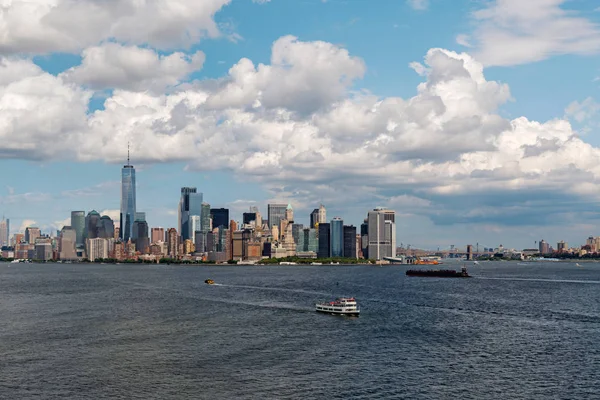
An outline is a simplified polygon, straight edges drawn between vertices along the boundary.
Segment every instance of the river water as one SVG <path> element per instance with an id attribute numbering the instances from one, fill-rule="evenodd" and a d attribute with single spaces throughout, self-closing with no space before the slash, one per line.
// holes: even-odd
<path id="1" fill-rule="evenodd" d="M 528 265 L 489 262 L 469 268 L 473 279 L 448 279 L 405 277 L 406 266 L 175 266 L 46 264 L 0 264 L 0 399 L 14 399 L 488 399 L 599 399 L 600 391 L 600 264 L 534 263 Z M 341 296 L 355 296 L 362 308 L 360 319 L 314 313 L 314 302 Z M 203 284 L 206 278 L 213 278 L 218 285 Z"/>

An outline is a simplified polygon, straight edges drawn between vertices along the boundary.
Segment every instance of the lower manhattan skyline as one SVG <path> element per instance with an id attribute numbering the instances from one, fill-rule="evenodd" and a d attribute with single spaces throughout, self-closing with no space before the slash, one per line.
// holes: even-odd
<path id="1" fill-rule="evenodd" d="M 120 168 L 126 162 L 128 142 L 137 172 L 137 208 L 146 212 L 149 226 L 176 227 L 180 187 L 196 186 L 213 206 L 229 208 L 235 220 L 252 205 L 267 213 L 267 203 L 291 203 L 305 226 L 310 212 L 321 203 L 354 225 L 360 225 L 366 210 L 380 206 L 397 210 L 397 243 L 431 249 L 478 243 L 486 246 L 531 247 L 540 240 L 583 244 L 586 237 L 599 235 L 600 111 L 598 96 L 600 15 L 594 2 L 536 1 L 523 14 L 515 1 L 466 2 L 414 1 L 385 2 L 366 15 L 363 2 L 209 0 L 201 11 L 184 2 L 190 14 L 172 31 L 166 28 L 172 20 L 159 18 L 158 25 L 174 35 L 163 39 L 148 26 L 138 37 L 124 29 L 120 15 L 95 27 L 84 37 L 68 24 L 58 34 L 40 20 L 32 21 L 31 41 L 15 32 L 8 36 L 2 70 L 0 149 L 5 174 L 0 189 L 0 211 L 10 219 L 11 234 L 33 224 L 47 231 L 60 229 L 73 210 L 96 210 L 119 221 Z M 557 33 L 526 31 L 524 26 L 556 26 Z M 422 29 L 433 33 L 414 40 L 406 39 Z M 275 14 L 277 22 L 264 26 L 260 20 Z M 38 18 L 50 11 L 35 2 Z M 298 22 L 310 16 L 319 28 Z M 229 25 L 244 15 L 244 25 Z"/>

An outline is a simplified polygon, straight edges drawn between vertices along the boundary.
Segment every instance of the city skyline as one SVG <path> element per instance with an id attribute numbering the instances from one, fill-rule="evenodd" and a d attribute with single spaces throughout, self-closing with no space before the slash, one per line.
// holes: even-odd
<path id="1" fill-rule="evenodd" d="M 139 1 L 125 20 L 104 2 L 82 2 L 76 23 L 64 13 L 68 6 L 51 8 L 44 2 L 29 2 L 31 19 L 22 20 L 18 0 L 7 6 L 7 25 L 28 27 L 26 35 L 12 30 L 3 39 L 2 115 L 0 152 L 5 173 L 0 191 L 0 209 L 10 221 L 11 234 L 33 223 L 46 231 L 60 229 L 73 210 L 96 210 L 118 221 L 121 206 L 116 195 L 122 181 L 113 171 L 125 161 L 128 141 L 138 180 L 136 208 L 147 212 L 148 226 L 177 227 L 177 201 L 172 195 L 185 186 L 197 187 L 215 207 L 228 207 L 235 216 L 257 205 L 266 216 L 268 203 L 291 204 L 304 225 L 310 212 L 322 202 L 331 214 L 359 227 L 365 210 L 380 206 L 398 210 L 397 242 L 431 249 L 480 243 L 486 246 L 531 247 L 541 239 L 582 245 L 586 237 L 599 235 L 600 111 L 598 96 L 600 18 L 595 1 L 418 1 L 382 2 L 373 8 L 368 2 L 212 0 L 197 2 L 173 0 L 160 9 Z M 43 23 L 54 18 L 63 22 L 59 28 Z M 553 26 L 556 30 L 527 30 L 531 27 Z M 144 24 L 151 17 L 157 24 Z"/>

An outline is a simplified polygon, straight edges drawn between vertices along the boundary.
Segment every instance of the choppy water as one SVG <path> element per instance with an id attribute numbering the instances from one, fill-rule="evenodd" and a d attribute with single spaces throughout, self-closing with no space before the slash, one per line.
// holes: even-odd
<path id="1" fill-rule="evenodd" d="M 559 263 L 520 265 L 512 263 L 483 263 L 470 269 L 474 279 L 407 278 L 404 267 L 333 266 L 197 267 L 103 265 L 0 265 L 0 399 L 53 399 L 76 398 L 103 399 L 345 399 L 595 399 L 600 398 L 600 265 Z M 346 318 L 314 313 L 314 301 L 344 295 L 356 296 L 362 308 L 361 318 Z M 213 278 L 219 285 L 205 286 L 203 280 Z"/>

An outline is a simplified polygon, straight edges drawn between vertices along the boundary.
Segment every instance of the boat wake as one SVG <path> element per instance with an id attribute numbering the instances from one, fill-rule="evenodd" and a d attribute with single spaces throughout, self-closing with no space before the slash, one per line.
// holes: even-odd
<path id="1" fill-rule="evenodd" d="M 229 287 L 234 288 L 239 288 L 257 290 L 273 291 L 286 292 L 300 293 L 314 295 L 328 296 L 332 296 L 332 292 L 325 292 L 311 291 L 300 289 L 296 289 L 273 287 L 252 286 L 246 285 L 241 285 L 219 284 L 214 283 L 213 286 Z"/>
<path id="2" fill-rule="evenodd" d="M 523 281 L 544 282 L 567 283 L 593 284 L 600 284 L 600 281 L 594 280 L 580 280 L 558 279 L 551 279 L 529 278 L 507 278 L 485 277 L 480 277 L 480 276 L 475 279 L 492 280 L 515 281 Z"/>

